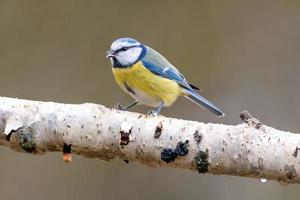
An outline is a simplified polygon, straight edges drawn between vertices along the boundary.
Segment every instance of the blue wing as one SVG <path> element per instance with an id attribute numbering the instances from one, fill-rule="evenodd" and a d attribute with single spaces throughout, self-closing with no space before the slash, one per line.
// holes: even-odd
<path id="1" fill-rule="evenodd" d="M 168 79 L 176 81 L 178 83 L 183 87 L 187 89 L 192 89 L 191 85 L 187 82 L 183 75 L 165 58 L 156 51 L 149 47 L 145 47 L 147 51 L 145 55 L 141 60 L 141 61 L 145 67 L 153 73 Z M 195 89 L 197 89 L 194 85 Z"/>
<path id="2" fill-rule="evenodd" d="M 218 116 L 224 116 L 225 114 L 216 106 L 193 90 L 194 89 L 198 89 L 198 88 L 194 86 L 189 84 L 184 77 L 169 61 L 157 52 L 149 47 L 145 47 L 147 51 L 145 55 L 141 60 L 141 61 L 145 67 L 153 73 L 165 78 L 167 78 L 176 81 L 184 90 L 186 94 L 185 97 L 199 105 L 205 108 Z"/>

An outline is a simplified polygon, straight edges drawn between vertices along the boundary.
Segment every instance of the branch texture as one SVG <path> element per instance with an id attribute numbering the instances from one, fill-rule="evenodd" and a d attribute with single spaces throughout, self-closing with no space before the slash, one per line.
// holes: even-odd
<path id="1" fill-rule="evenodd" d="M 140 114 L 109 109 L 99 105 L 87 103 L 79 105 L 32 101 L 0 97 L 0 144 L 8 146 L 17 151 L 39 154 L 48 151 L 63 151 L 65 145 L 71 147 L 72 152 L 89 157 L 97 157 L 104 160 L 110 160 L 117 158 L 127 161 L 137 161 L 145 165 L 154 167 L 167 166 L 188 169 L 203 173 L 222 174 L 276 180 L 283 184 L 294 183 L 300 183 L 300 152 L 300 134 L 296 134 L 277 130 L 261 124 L 255 120 L 243 117 L 245 123 L 235 126 L 188 121 L 163 117 L 164 116 L 151 117 Z"/>

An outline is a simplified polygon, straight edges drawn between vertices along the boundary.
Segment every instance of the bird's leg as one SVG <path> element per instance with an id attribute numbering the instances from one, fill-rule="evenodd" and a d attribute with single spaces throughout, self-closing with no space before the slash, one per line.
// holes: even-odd
<path id="1" fill-rule="evenodd" d="M 139 102 L 138 101 L 134 101 L 134 102 L 126 106 L 125 107 L 119 104 L 116 105 L 116 109 L 119 110 L 125 111 L 134 106 L 138 104 Z"/>
<path id="2" fill-rule="evenodd" d="M 147 115 L 154 116 L 158 116 L 161 110 L 164 106 L 164 105 L 163 101 L 160 106 L 158 108 L 151 110 L 147 113 Z"/>

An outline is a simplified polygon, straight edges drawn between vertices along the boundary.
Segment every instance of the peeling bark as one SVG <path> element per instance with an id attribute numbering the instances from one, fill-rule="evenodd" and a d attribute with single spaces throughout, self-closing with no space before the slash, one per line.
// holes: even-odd
<path id="1" fill-rule="evenodd" d="M 300 183 L 300 156 L 297 152 L 300 148 L 300 135 L 277 130 L 262 124 L 250 115 L 243 115 L 244 123 L 236 126 L 189 121 L 167 118 L 162 116 L 152 117 L 134 113 L 105 108 L 104 106 L 88 103 L 77 105 L 48 102 L 41 102 L 0 97 L 0 144 L 7 146 L 17 151 L 38 154 L 48 151 L 63 151 L 67 161 L 72 157 L 67 157 L 71 152 L 93 158 L 97 157 L 104 160 L 121 159 L 125 161 L 136 161 L 148 166 L 156 167 L 167 166 L 192 170 L 201 173 L 223 174 L 247 177 L 260 178 L 279 181 L 283 184 Z"/>

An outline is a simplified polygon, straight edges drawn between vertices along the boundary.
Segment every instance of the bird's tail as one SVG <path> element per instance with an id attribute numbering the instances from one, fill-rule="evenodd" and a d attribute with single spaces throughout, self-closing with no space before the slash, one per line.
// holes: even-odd
<path id="1" fill-rule="evenodd" d="M 187 89 L 184 89 L 185 97 L 198 105 L 199 105 L 203 107 L 214 114 L 220 117 L 221 117 L 225 116 L 225 112 L 224 114 L 219 108 L 209 101 L 200 95 L 195 91 Z"/>

